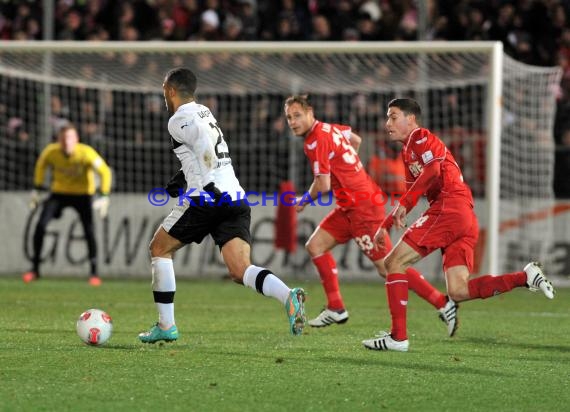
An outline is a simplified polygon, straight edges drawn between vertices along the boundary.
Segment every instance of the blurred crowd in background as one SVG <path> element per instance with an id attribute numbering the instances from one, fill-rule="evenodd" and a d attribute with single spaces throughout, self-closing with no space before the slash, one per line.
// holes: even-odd
<path id="1" fill-rule="evenodd" d="M 545 66 L 560 65 L 563 69 L 563 78 L 557 95 L 558 105 L 555 130 L 556 146 L 556 167 L 555 191 L 558 197 L 570 198 L 570 0 L 420 0 L 422 4 L 413 0 L 120 0 L 55 0 L 53 40 L 141 41 L 150 40 L 183 41 L 205 40 L 210 41 L 320 41 L 461 40 L 501 40 L 507 54 L 524 63 Z M 42 40 L 44 36 L 42 1 L 16 0 L 0 0 L 0 40 Z M 418 16 L 420 12 L 426 14 L 428 25 L 422 25 Z"/>

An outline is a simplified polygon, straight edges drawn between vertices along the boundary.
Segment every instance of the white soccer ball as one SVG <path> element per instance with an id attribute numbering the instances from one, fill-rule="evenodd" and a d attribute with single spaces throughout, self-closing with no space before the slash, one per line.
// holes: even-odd
<path id="1" fill-rule="evenodd" d="M 98 346 L 103 344 L 108 341 L 111 336 L 113 327 L 111 317 L 105 312 L 99 309 L 89 309 L 82 313 L 76 323 L 76 330 L 78 335 L 83 342 L 89 345 Z"/>

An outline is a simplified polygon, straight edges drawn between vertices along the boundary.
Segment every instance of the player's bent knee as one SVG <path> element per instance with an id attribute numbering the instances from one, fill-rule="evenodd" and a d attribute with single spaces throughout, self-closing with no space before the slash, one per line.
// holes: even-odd
<path id="1" fill-rule="evenodd" d="M 384 259 L 383 259 L 373 262 L 376 268 L 378 273 L 381 277 L 385 279 L 387 275 L 387 272 L 386 267 L 384 261 Z"/>
<path id="2" fill-rule="evenodd" d="M 161 238 L 154 237 L 149 245 L 149 250 L 151 257 L 165 257 L 170 256 L 173 251 L 174 251 L 172 247 L 168 243 L 159 239 Z"/>
<path id="3" fill-rule="evenodd" d="M 149 247 L 149 252 L 152 258 L 153 257 L 158 257 L 162 255 L 162 249 L 160 246 L 159 242 L 155 242 L 154 239 L 150 242 Z"/>
<path id="4" fill-rule="evenodd" d="M 251 265 L 246 263 L 248 262 L 245 262 L 241 263 L 233 263 L 227 264 L 228 271 L 231 279 L 235 282 L 241 284 L 243 284 L 243 279 L 246 269 Z"/>
<path id="5" fill-rule="evenodd" d="M 401 273 L 405 271 L 406 267 L 406 266 L 399 256 L 393 254 L 389 254 L 385 259 L 384 261 L 385 271 L 388 273 Z"/>
<path id="6" fill-rule="evenodd" d="M 450 285 L 448 281 L 447 290 L 448 297 L 457 302 L 460 302 L 469 299 L 469 292 L 467 284 L 451 284 Z"/>
<path id="7" fill-rule="evenodd" d="M 310 238 L 305 244 L 305 248 L 309 255 L 313 257 L 319 255 L 317 254 L 322 254 L 321 249 L 316 241 L 315 242 L 313 238 Z"/>
<path id="8" fill-rule="evenodd" d="M 320 255 L 324 253 L 322 249 L 317 243 L 310 240 L 305 244 L 305 248 L 311 257 L 315 257 Z"/>
<path id="9" fill-rule="evenodd" d="M 456 302 L 460 302 L 464 300 L 466 300 L 465 293 L 455 290 L 448 290 L 448 297 L 454 301 Z"/>

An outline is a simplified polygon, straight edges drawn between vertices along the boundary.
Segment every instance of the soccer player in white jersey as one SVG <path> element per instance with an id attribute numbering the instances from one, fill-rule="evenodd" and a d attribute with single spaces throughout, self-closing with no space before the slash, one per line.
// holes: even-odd
<path id="1" fill-rule="evenodd" d="M 158 341 L 175 341 L 178 337 L 178 330 L 175 324 L 174 313 L 175 277 L 172 258 L 175 251 L 187 244 L 201 242 L 205 236 L 211 235 L 220 250 L 231 277 L 235 282 L 249 287 L 261 294 L 275 298 L 285 306 L 291 333 L 298 336 L 302 333 L 305 322 L 304 306 L 305 294 L 302 288 L 290 288 L 268 269 L 252 265 L 250 257 L 250 207 L 245 201 L 239 201 L 238 193 L 244 193 L 234 172 L 227 144 L 215 118 L 208 108 L 195 102 L 194 97 L 197 81 L 191 70 L 184 68 L 174 68 L 166 74 L 163 85 L 163 91 L 166 105 L 171 117 L 168 124 L 173 150 L 181 163 L 181 172 L 175 176 L 174 181 L 179 181 L 182 172 L 188 188 L 183 199 L 164 220 L 155 233 L 150 245 L 152 272 L 152 289 L 159 316 L 158 322 L 147 332 L 139 334 L 139 339 L 145 343 L 154 343 Z M 211 200 L 199 195 L 200 191 L 210 193 Z"/>

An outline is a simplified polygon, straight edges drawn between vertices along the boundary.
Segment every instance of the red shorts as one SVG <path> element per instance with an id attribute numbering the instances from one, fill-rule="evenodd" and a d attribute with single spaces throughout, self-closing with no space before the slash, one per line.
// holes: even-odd
<path id="1" fill-rule="evenodd" d="M 412 224 L 403 235 L 403 240 L 423 257 L 438 249 L 442 250 L 444 271 L 453 266 L 466 265 L 470 272 L 473 270 L 474 258 L 474 249 L 478 239 L 479 229 L 476 216 L 471 205 L 462 200 L 452 199 L 437 201 Z"/>
<path id="2" fill-rule="evenodd" d="M 348 209 L 337 207 L 328 214 L 320 223 L 319 227 L 332 235 L 337 243 L 342 244 L 353 239 L 369 259 L 373 262 L 384 258 L 392 248 L 391 240 L 386 234 L 385 243 L 386 247 L 380 251 L 374 247 L 374 235 L 384 219 L 384 207 L 370 204 L 365 207 L 361 207 Z"/>

